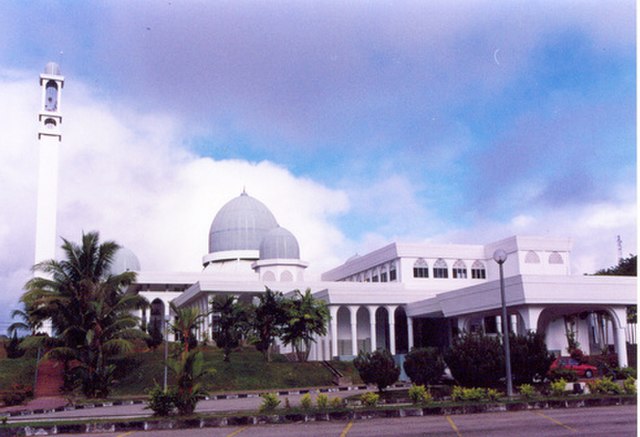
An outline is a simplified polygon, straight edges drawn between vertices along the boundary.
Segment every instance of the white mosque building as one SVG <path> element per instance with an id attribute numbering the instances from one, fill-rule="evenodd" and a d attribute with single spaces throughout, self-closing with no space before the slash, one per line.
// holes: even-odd
<path id="1" fill-rule="evenodd" d="M 137 280 L 127 291 L 143 295 L 151 304 L 150 310 L 139 312 L 145 323 L 164 323 L 172 316 L 169 305 L 172 301 L 177 307 L 197 307 L 205 313 L 213 296 L 220 294 L 232 295 L 249 302 L 268 288 L 286 293 L 309 288 L 315 297 L 326 302 L 331 316 L 326 336 L 317 338 L 310 353 L 311 360 L 350 359 L 359 352 L 383 348 L 398 356 L 418 346 L 447 346 L 458 332 L 481 330 L 491 334 L 500 332 L 501 303 L 499 265 L 492 259 L 496 250 L 503 250 L 507 257 L 503 265 L 508 322 L 515 332 L 523 333 L 529 330 L 545 333 L 548 349 L 566 355 L 567 331 L 572 331 L 586 353 L 596 353 L 613 346 L 621 366 L 627 366 L 627 340 L 636 340 L 626 321 L 626 307 L 637 303 L 636 277 L 571 276 L 571 240 L 564 238 L 515 236 L 482 245 L 411 244 L 393 243 L 367 254 L 350 258 L 345 263 L 322 274 L 320 282 L 305 280 L 304 273 L 309 264 L 301 260 L 298 242 L 292 233 L 280 226 L 268 207 L 244 192 L 223 206 L 213 219 L 209 234 L 209 249 L 202 259 L 202 266 L 191 272 L 146 272 L 129 249 L 120 249 L 113 266 L 114 271 L 137 271 Z M 42 97 L 39 134 L 40 154 L 36 262 L 53 258 L 56 241 L 57 151 L 62 141 L 60 99 L 64 80 L 57 65 L 49 62 L 40 78 Z M 211 338 L 213 318 L 209 316 L 198 331 L 200 339 Z"/>

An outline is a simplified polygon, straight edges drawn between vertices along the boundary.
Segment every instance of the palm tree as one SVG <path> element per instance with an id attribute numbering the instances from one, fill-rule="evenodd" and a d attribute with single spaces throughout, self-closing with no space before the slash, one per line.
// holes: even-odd
<path id="1" fill-rule="evenodd" d="M 194 330 L 198 327 L 205 315 L 201 313 L 197 308 L 193 307 L 177 308 L 173 302 L 170 302 L 171 309 L 176 315 L 174 323 L 169 325 L 179 336 L 181 341 L 183 342 L 184 352 L 188 354 L 190 347 L 190 341 L 195 340 L 194 335 Z"/>
<path id="2" fill-rule="evenodd" d="M 298 360 L 301 361 L 307 361 L 311 343 L 315 342 L 314 335 L 326 335 L 326 325 L 329 318 L 329 312 L 325 303 L 313 297 L 309 288 L 303 293 L 295 289 L 296 297 L 289 300 L 286 306 L 288 317 L 288 322 L 283 328 L 282 339 L 285 345 L 290 344 L 293 348 Z"/>
<path id="3" fill-rule="evenodd" d="M 213 329 L 213 338 L 219 348 L 223 349 L 224 362 L 230 362 L 230 354 L 234 348 L 238 347 L 243 337 L 249 330 L 249 320 L 250 310 L 243 304 L 237 301 L 234 296 L 226 295 L 217 295 L 211 302 L 211 308 L 216 320 Z"/>
<path id="4" fill-rule="evenodd" d="M 100 243 L 98 232 L 82 233 L 82 242 L 78 245 L 63 238 L 64 260 L 48 260 L 34 266 L 34 270 L 44 273 L 43 277 L 34 277 L 25 284 L 26 291 L 21 298 L 30 320 L 37 324 L 50 319 L 54 332 L 53 347 L 47 352 L 47 356 L 68 362 L 75 359 L 77 364 L 73 370 L 74 379 L 82 385 L 83 391 L 88 397 L 105 396 L 108 392 L 114 368 L 109 362 L 109 358 L 117 354 L 131 350 L 133 346 L 130 340 L 147 337 L 139 328 L 139 319 L 132 315 L 133 310 L 147 305 L 143 297 L 126 293 L 126 287 L 136 279 L 134 271 L 112 275 L 109 269 L 119 245 L 111 241 Z"/>

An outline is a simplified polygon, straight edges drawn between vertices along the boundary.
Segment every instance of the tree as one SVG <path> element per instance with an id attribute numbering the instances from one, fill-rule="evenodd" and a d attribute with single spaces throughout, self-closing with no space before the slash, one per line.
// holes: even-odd
<path id="1" fill-rule="evenodd" d="M 217 295 L 211 302 L 211 307 L 215 322 L 213 328 L 213 338 L 219 348 L 223 349 L 224 361 L 229 362 L 231 352 L 240 345 L 240 342 L 249 329 L 249 316 L 250 310 L 243 304 L 237 301 L 235 297 L 227 295 Z"/>
<path id="2" fill-rule="evenodd" d="M 518 335 L 510 334 L 510 355 L 514 381 L 518 385 L 531 383 L 535 380 L 542 380 L 546 375 L 553 360 L 553 356 L 549 352 L 546 345 L 543 334 L 530 331 L 524 335 Z"/>
<path id="3" fill-rule="evenodd" d="M 372 353 L 364 352 L 360 352 L 354 360 L 354 365 L 358 371 L 361 378 L 365 384 L 374 384 L 378 387 L 378 391 L 382 392 L 387 387 L 397 381 L 400 374 L 400 369 L 396 364 L 390 352 L 386 350 L 379 350 Z"/>
<path id="4" fill-rule="evenodd" d="M 259 296 L 259 303 L 255 310 L 254 316 L 252 321 L 253 329 L 257 337 L 257 341 L 255 342 L 255 346 L 258 351 L 262 352 L 266 362 L 270 362 L 272 345 L 275 339 L 280 336 L 287 321 L 287 313 L 285 307 L 285 301 L 281 292 L 275 292 L 266 287 L 266 292 Z"/>
<path id="5" fill-rule="evenodd" d="M 202 352 L 198 350 L 187 351 L 183 350 L 179 359 L 169 361 L 169 367 L 176 376 L 176 387 L 173 393 L 173 401 L 180 415 L 187 415 L 193 413 L 198 401 L 205 398 L 207 393 L 200 381 L 206 376 L 214 371 L 205 369 L 204 364 L 204 360 Z"/>
<path id="6" fill-rule="evenodd" d="M 625 276 L 637 276 L 637 255 L 631 255 L 630 253 L 629 257 L 620 259 L 617 265 L 606 269 L 599 270 L 593 275 Z M 637 323 L 637 305 L 634 305 L 627 307 L 627 323 Z"/>
<path id="7" fill-rule="evenodd" d="M 25 310 L 16 309 L 12 311 L 11 316 L 12 319 L 19 319 L 22 321 L 15 322 L 10 325 L 7 329 L 10 336 L 20 331 L 27 332 L 31 335 L 35 335 L 40 328 L 42 327 L 42 323 L 34 318 L 30 309 L 25 306 Z"/>
<path id="8" fill-rule="evenodd" d="M 17 332 L 13 330 L 13 336 L 9 342 L 5 342 L 4 347 L 6 352 L 7 358 L 12 359 L 18 358 L 24 355 L 25 351 L 20 348 L 20 340 L 17 336 Z"/>
<path id="9" fill-rule="evenodd" d="M 73 368 L 71 378 L 82 387 L 84 394 L 89 397 L 102 397 L 108 394 L 115 367 L 108 361 L 114 355 L 131 350 L 133 339 L 146 338 L 146 334 L 139 329 L 139 320 L 131 312 L 145 305 L 145 300 L 138 295 L 126 294 L 126 287 L 135 280 L 135 272 L 126 272 L 115 275 L 110 274 L 110 267 L 114 256 L 119 247 L 114 241 L 100 243 L 98 232 L 83 233 L 80 245 L 64 239 L 62 247 L 64 258 L 60 261 L 48 260 L 34 266 L 34 270 L 45 274 L 29 280 L 25 286 L 26 291 L 21 298 L 30 320 L 36 325 L 50 319 L 55 335 L 46 356 L 67 362 L 74 360 L 77 365 Z M 41 344 L 46 340 L 46 336 L 26 338 L 25 342 L 32 345 Z"/>
<path id="10" fill-rule="evenodd" d="M 415 385 L 429 385 L 437 383 L 441 378 L 444 373 L 445 368 L 445 364 L 440 353 L 437 348 L 418 348 L 410 351 L 407 355 L 403 365 L 407 375 Z"/>
<path id="11" fill-rule="evenodd" d="M 188 352 L 197 346 L 197 341 L 194 332 L 205 316 L 197 308 L 193 307 L 177 308 L 172 301 L 170 304 L 172 310 L 175 315 L 174 323 L 170 325 L 180 340 L 183 345 L 183 351 Z"/>
<path id="12" fill-rule="evenodd" d="M 472 387 L 491 387 L 497 385 L 505 373 L 504 356 L 503 346 L 499 340 L 482 334 L 470 333 L 464 333 L 455 339 L 452 346 L 445 352 L 444 359 L 456 381 L 463 386 Z"/>
<path id="13" fill-rule="evenodd" d="M 304 294 L 295 289 L 295 297 L 286 301 L 287 323 L 283 328 L 282 339 L 285 345 L 292 345 L 298 361 L 307 361 L 311 343 L 315 341 L 314 335 L 326 335 L 326 325 L 329 319 L 329 312 L 325 303 L 314 298 L 311 293 L 310 289 L 307 289 Z"/>

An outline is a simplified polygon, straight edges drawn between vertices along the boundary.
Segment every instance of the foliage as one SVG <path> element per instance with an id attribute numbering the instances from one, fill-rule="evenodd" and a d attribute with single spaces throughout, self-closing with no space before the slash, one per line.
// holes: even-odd
<path id="1" fill-rule="evenodd" d="M 504 375 L 504 355 L 503 348 L 499 340 L 482 334 L 466 333 L 455 339 L 453 345 L 445 353 L 444 359 L 456 381 L 463 386 L 477 386 L 484 387 L 497 385 L 500 380 Z"/>
<path id="2" fill-rule="evenodd" d="M 24 310 L 16 309 L 11 312 L 11 318 L 14 319 L 18 318 L 22 321 L 12 323 L 7 329 L 8 335 L 13 335 L 20 331 L 27 332 L 31 335 L 35 335 L 42 326 L 42 321 L 34 317 L 33 313 L 27 305 L 23 303 L 24 307 Z"/>
<path id="3" fill-rule="evenodd" d="M 557 368 L 548 372 L 548 377 L 550 381 L 556 381 L 562 378 L 566 382 L 575 382 L 578 378 L 577 373 L 573 370 L 568 369 L 564 368 Z"/>
<path id="4" fill-rule="evenodd" d="M 591 393 L 606 394 L 619 394 L 622 392 L 622 388 L 617 384 L 613 380 L 611 377 L 603 377 L 603 378 L 592 380 L 587 383 L 589 387 Z"/>
<path id="5" fill-rule="evenodd" d="M 330 404 L 332 408 L 337 409 L 344 407 L 344 399 L 343 399 L 339 397 L 335 397 L 331 399 Z"/>
<path id="6" fill-rule="evenodd" d="M 485 389 L 481 387 L 475 387 L 469 388 L 458 386 L 454 386 L 453 391 L 452 389 L 451 397 L 454 402 L 461 401 L 479 401 L 483 400 L 487 398 L 487 393 Z"/>
<path id="7" fill-rule="evenodd" d="M 419 348 L 412 350 L 407 354 L 403 365 L 405 371 L 413 383 L 419 385 L 428 385 L 437 383 L 441 378 L 445 369 L 445 364 L 437 348 Z"/>
<path id="8" fill-rule="evenodd" d="M 503 394 L 496 389 L 491 388 L 487 388 L 486 391 L 486 396 L 489 401 L 497 401 L 500 397 Z"/>
<path id="9" fill-rule="evenodd" d="M 618 368 L 614 369 L 614 374 L 615 372 L 616 379 L 625 379 L 631 378 L 636 379 L 637 377 L 637 372 L 635 368 L 631 367 L 625 367 L 623 368 Z"/>
<path id="10" fill-rule="evenodd" d="M 175 408 L 175 392 L 172 390 L 165 391 L 162 387 L 157 384 L 149 392 L 149 399 L 147 407 L 144 409 L 150 409 L 154 412 L 154 416 L 160 416 L 162 417 L 170 415 Z"/>
<path id="11" fill-rule="evenodd" d="M 1 398 L 5 406 L 21 405 L 29 398 L 33 397 L 33 390 L 31 386 L 16 383 L 12 384 L 10 389 L 2 393 Z"/>
<path id="12" fill-rule="evenodd" d="M 307 361 L 310 350 L 311 343 L 315 342 L 314 335 L 322 336 L 327 334 L 326 326 L 329 319 L 329 312 L 325 302 L 314 298 L 309 288 L 303 293 L 295 289 L 295 298 L 285 300 L 285 307 L 287 315 L 287 323 L 284 325 L 281 337 L 285 345 L 291 345 L 295 352 L 298 361 Z"/>
<path id="13" fill-rule="evenodd" d="M 379 350 L 372 353 L 360 352 L 353 362 L 362 380 L 366 384 L 375 384 L 380 392 L 390 385 L 396 382 L 400 374 L 400 370 L 388 350 Z"/>
<path id="14" fill-rule="evenodd" d="M 429 392 L 424 385 L 412 385 L 408 391 L 408 395 L 411 400 L 414 404 L 426 404 L 432 402 L 433 398 Z"/>
<path id="15" fill-rule="evenodd" d="M 629 257 L 620 259 L 617 265 L 606 269 L 602 269 L 595 272 L 594 275 L 619 276 L 637 276 L 637 255 L 631 255 L 630 253 Z"/>
<path id="16" fill-rule="evenodd" d="M 316 404 L 319 410 L 325 410 L 328 408 L 329 404 L 329 399 L 327 395 L 323 393 L 321 393 L 317 395 L 316 400 Z"/>
<path id="17" fill-rule="evenodd" d="M 197 348 L 197 340 L 194 332 L 205 316 L 195 307 L 190 307 L 178 308 L 172 301 L 170 304 L 172 310 L 175 315 L 174 322 L 170 325 L 183 346 L 183 352 L 187 353 L 192 349 Z"/>
<path id="18" fill-rule="evenodd" d="M 536 392 L 534 388 L 531 384 L 523 384 L 518 387 L 518 390 L 520 394 L 520 395 L 527 399 L 531 399 L 535 396 Z"/>
<path id="19" fill-rule="evenodd" d="M 147 326 L 147 331 L 150 337 L 146 341 L 147 347 L 154 350 L 163 343 L 164 337 L 161 331 L 160 323 L 152 323 Z"/>
<path id="20" fill-rule="evenodd" d="M 275 393 L 264 393 L 259 396 L 263 398 L 263 401 L 259 409 L 262 412 L 271 412 L 275 410 L 279 406 L 281 402 L 278 397 Z"/>
<path id="21" fill-rule="evenodd" d="M 375 407 L 378 405 L 380 398 L 379 394 L 371 392 L 367 392 L 361 395 L 361 401 L 364 406 L 369 407 Z"/>
<path id="22" fill-rule="evenodd" d="M 72 374 L 76 383 L 81 385 L 83 393 L 89 397 L 104 397 L 108 394 L 112 380 L 113 369 L 109 361 L 110 357 L 131 350 L 133 346 L 130 340 L 147 337 L 139 328 L 139 321 L 132 311 L 146 305 L 142 297 L 125 293 L 127 286 L 135 280 L 135 273 L 130 271 L 115 275 L 111 275 L 110 268 L 114 256 L 119 247 L 116 243 L 108 241 L 100 244 L 98 232 L 83 233 L 80 245 L 64 239 L 62 247 L 64 257 L 62 261 L 50 260 L 35 265 L 34 270 L 44 273 L 28 281 L 25 286 L 26 291 L 21 298 L 32 324 L 36 326 L 49 318 L 56 334 L 56 339 L 30 337 L 41 343 L 47 341 L 51 347 L 46 357 L 77 363 Z"/>
<path id="23" fill-rule="evenodd" d="M 202 384 L 202 379 L 208 374 L 212 373 L 213 369 L 205 369 L 202 351 L 194 350 L 187 352 L 183 351 L 178 360 L 169 360 L 168 365 L 176 377 L 176 384 L 174 401 L 180 415 L 187 415 L 193 412 L 198 401 L 205 398 L 207 393 Z"/>
<path id="24" fill-rule="evenodd" d="M 300 400 L 300 404 L 303 410 L 310 410 L 312 406 L 312 399 L 310 394 L 308 393 L 307 393 L 302 396 Z"/>
<path id="25" fill-rule="evenodd" d="M 634 395 L 637 393 L 636 380 L 636 379 L 632 377 L 629 377 L 624 380 L 623 385 L 623 389 L 626 394 Z"/>
<path id="26" fill-rule="evenodd" d="M 217 295 L 211 302 L 211 309 L 216 321 L 213 327 L 213 333 L 212 337 L 215 341 L 216 345 L 224 351 L 224 361 L 229 363 L 231 351 L 239 346 L 244 334 L 248 333 L 249 327 L 249 318 L 250 310 L 233 296 L 227 295 Z"/>
<path id="27" fill-rule="evenodd" d="M 561 396 L 566 394 L 566 388 L 567 382 L 565 379 L 561 378 L 556 380 L 555 380 L 550 383 L 550 388 L 552 395 L 557 396 Z"/>
<path id="28" fill-rule="evenodd" d="M 584 353 L 581 349 L 577 348 L 569 349 L 570 357 L 573 359 L 582 364 L 586 363 L 587 359 Z"/>
<path id="29" fill-rule="evenodd" d="M 516 384 L 532 383 L 536 380 L 543 380 L 554 358 L 548 351 L 543 334 L 530 331 L 524 335 L 516 335 L 510 334 L 510 350 L 511 364 L 513 371 L 513 377 Z"/>
<path id="30" fill-rule="evenodd" d="M 25 352 L 20 346 L 20 339 L 18 339 L 16 331 L 13 331 L 13 335 L 9 343 L 5 342 L 4 347 L 6 351 L 7 358 L 12 359 L 19 358 L 23 356 Z"/>
<path id="31" fill-rule="evenodd" d="M 257 339 L 255 346 L 257 350 L 263 353 L 265 361 L 271 362 L 271 351 L 274 339 L 280 336 L 284 326 L 288 320 L 283 293 L 266 289 L 266 291 L 259 296 L 259 303 L 255 310 L 252 322 L 252 328 L 256 335 Z"/>

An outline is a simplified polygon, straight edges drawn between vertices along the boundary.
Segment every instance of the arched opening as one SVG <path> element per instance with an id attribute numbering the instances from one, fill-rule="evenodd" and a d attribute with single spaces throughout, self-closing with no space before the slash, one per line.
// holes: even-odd
<path id="1" fill-rule="evenodd" d="M 406 313 L 403 306 L 399 306 L 395 311 L 395 332 L 396 354 L 404 354 L 408 353 L 408 339 L 407 318 Z"/>
<path id="2" fill-rule="evenodd" d="M 385 349 L 389 350 L 389 321 L 387 309 L 383 307 L 379 307 L 376 311 L 375 315 L 376 319 L 376 349 Z"/>
<path id="3" fill-rule="evenodd" d="M 360 307 L 356 313 L 357 327 L 357 349 L 356 354 L 360 352 L 360 351 L 371 352 L 370 324 L 369 312 L 366 307 Z"/>
<path id="4" fill-rule="evenodd" d="M 337 355 L 342 356 L 347 356 L 352 355 L 351 346 L 351 333 L 350 326 L 351 322 L 350 311 L 345 307 L 341 306 L 338 310 L 337 315 L 337 340 L 338 346 Z"/>
<path id="5" fill-rule="evenodd" d="M 157 298 L 151 302 L 150 315 L 149 323 L 147 329 L 148 333 L 153 336 L 160 336 L 164 339 L 165 329 L 165 322 L 164 318 L 165 310 L 165 304 L 161 299 Z"/>

